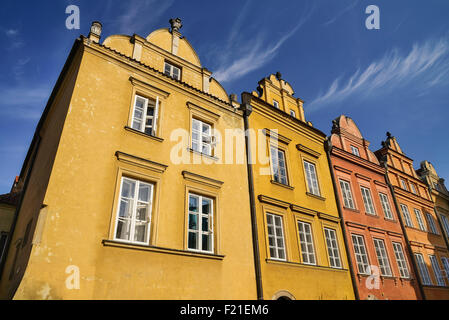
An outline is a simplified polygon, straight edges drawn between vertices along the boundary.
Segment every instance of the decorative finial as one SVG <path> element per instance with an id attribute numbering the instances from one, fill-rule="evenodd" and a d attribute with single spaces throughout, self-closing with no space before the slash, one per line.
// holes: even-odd
<path id="1" fill-rule="evenodd" d="M 392 136 L 390 132 L 387 132 L 386 134 L 388 138 L 391 138 Z"/>
<path id="2" fill-rule="evenodd" d="M 276 73 L 276 77 L 278 81 L 279 80 L 280 81 L 282 77 L 281 73 L 279 71 Z"/>
<path id="3" fill-rule="evenodd" d="M 101 37 L 102 29 L 102 24 L 98 21 L 93 21 L 91 26 L 89 35 L 88 36 L 89 39 L 98 43 Z"/>
<path id="4" fill-rule="evenodd" d="M 178 32 L 179 32 L 179 29 L 181 29 L 183 25 L 182 26 L 182 22 L 180 18 L 175 18 L 177 19 L 170 19 L 169 22 L 171 26 L 171 32 L 175 31 Z"/>

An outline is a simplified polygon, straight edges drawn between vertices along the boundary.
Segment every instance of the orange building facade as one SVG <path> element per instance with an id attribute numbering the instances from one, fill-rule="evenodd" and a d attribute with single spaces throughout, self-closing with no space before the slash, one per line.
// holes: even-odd
<path id="1" fill-rule="evenodd" d="M 415 274 L 407 249 L 407 245 L 401 228 L 390 191 L 385 181 L 385 171 L 374 154 L 369 148 L 370 143 L 364 139 L 354 121 L 350 118 L 343 115 L 333 121 L 331 140 L 330 156 L 335 185 L 350 259 L 353 267 L 353 280 L 360 300 L 369 299 L 408 300 L 421 299 L 420 289 Z"/>
<path id="2" fill-rule="evenodd" d="M 425 300 L 449 299 L 449 283 L 444 272 L 443 260 L 448 259 L 449 253 L 437 218 L 435 214 L 433 201 L 426 184 L 421 181 L 413 167 L 413 159 L 406 156 L 400 147 L 395 137 L 387 132 L 387 139 L 382 144 L 382 148 L 376 151 L 375 153 L 380 162 L 386 164 L 386 180 L 392 191 L 393 199 L 400 218 L 409 247 L 410 253 L 413 257 L 416 269 L 419 274 L 419 279 Z"/>

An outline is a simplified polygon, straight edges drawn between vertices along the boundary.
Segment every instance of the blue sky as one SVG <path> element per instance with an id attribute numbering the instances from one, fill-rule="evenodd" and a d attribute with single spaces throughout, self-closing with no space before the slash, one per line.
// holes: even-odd
<path id="1" fill-rule="evenodd" d="M 346 114 L 355 120 L 373 150 L 378 150 L 387 130 L 396 136 L 404 152 L 415 161 L 415 169 L 424 158 L 433 163 L 441 177 L 449 179 L 449 0 L 372 0 L 234 1 L 114 0 L 80 1 L 31 1 L 3 0 L 0 15 L 0 166 L 0 194 L 8 192 L 15 176 L 19 173 L 38 120 L 76 37 L 88 34 L 91 21 L 98 20 L 103 23 L 103 39 L 112 34 L 138 34 L 145 37 L 155 29 L 168 27 L 168 19 L 179 16 L 183 21 L 182 33 L 192 43 L 205 67 L 214 72 L 213 76 L 219 79 L 229 94 L 255 90 L 259 80 L 271 73 L 280 72 L 305 102 L 306 119 L 329 135 L 332 120 L 341 114 Z M 65 29 L 66 7 L 71 4 L 80 6 L 81 30 Z M 380 30 L 367 30 L 365 8 L 372 3 L 380 8 Z"/>

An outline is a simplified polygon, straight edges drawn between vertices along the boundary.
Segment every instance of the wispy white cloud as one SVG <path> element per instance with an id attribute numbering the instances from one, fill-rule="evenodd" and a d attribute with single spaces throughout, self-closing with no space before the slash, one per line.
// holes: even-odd
<path id="1" fill-rule="evenodd" d="M 121 34 L 132 34 L 138 32 L 144 28 L 149 28 L 174 2 L 174 0 L 156 1 L 158 0 L 131 0 L 123 2 L 122 6 L 124 6 L 122 15 L 118 19 L 118 26 Z"/>
<path id="2" fill-rule="evenodd" d="M 15 87 L 5 86 L 0 86 L 0 95 L 3 99 L 0 99 L 0 117 L 6 117 L 12 119 L 25 119 L 34 120 L 39 119 L 51 92 L 50 86 L 36 86 L 34 87 L 26 85 L 20 85 Z"/>
<path id="3" fill-rule="evenodd" d="M 220 82 L 229 82 L 237 79 L 253 71 L 258 69 L 273 59 L 277 54 L 282 45 L 296 33 L 309 19 L 314 9 L 305 12 L 293 29 L 283 35 L 277 42 L 267 43 L 265 32 L 261 31 L 255 38 L 253 35 L 252 39 L 242 39 L 235 41 L 237 36 L 240 31 L 241 22 L 246 12 L 247 6 L 238 17 L 232 28 L 227 44 L 225 58 L 221 57 L 221 62 L 213 76 Z"/>
<path id="4" fill-rule="evenodd" d="M 404 55 L 400 53 L 398 49 L 394 49 L 384 55 L 380 60 L 373 62 L 365 69 L 358 69 L 349 77 L 343 80 L 344 76 L 339 77 L 333 81 L 326 92 L 321 94 L 307 105 L 311 111 L 319 109 L 334 103 L 356 97 L 367 97 L 384 94 L 393 90 L 410 86 L 414 93 L 418 94 L 423 91 L 449 82 L 449 42 L 448 38 L 444 38 L 437 40 L 429 40 L 420 44 L 415 43 L 409 53 Z"/>
<path id="5" fill-rule="evenodd" d="M 18 30 L 14 29 L 9 29 L 5 31 L 6 36 L 11 37 L 17 36 L 19 32 Z"/>
<path id="6" fill-rule="evenodd" d="M 6 36 L 8 39 L 8 44 L 3 47 L 10 51 L 24 47 L 25 43 L 22 38 L 19 30 L 17 29 L 11 29 L 0 28 Z"/>
<path id="7" fill-rule="evenodd" d="M 334 15 L 330 20 L 327 21 L 322 25 L 327 26 L 333 23 L 339 18 L 347 12 L 354 8 L 358 3 L 358 0 L 356 0 L 348 6 L 343 9 L 335 14 Z"/>

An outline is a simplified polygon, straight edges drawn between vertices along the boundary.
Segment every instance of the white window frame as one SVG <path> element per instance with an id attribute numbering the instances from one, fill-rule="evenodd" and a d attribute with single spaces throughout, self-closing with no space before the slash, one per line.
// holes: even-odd
<path id="1" fill-rule="evenodd" d="M 136 93 L 134 100 L 131 128 L 139 131 L 149 135 L 155 136 L 157 131 L 157 126 L 159 107 L 160 101 L 158 96 L 155 100 L 155 104 L 153 107 L 154 111 L 152 116 L 148 115 L 148 109 L 150 106 L 150 101 L 155 99 L 149 99 L 137 94 Z M 142 99 L 144 103 L 142 114 L 141 118 L 136 117 L 136 113 L 137 101 L 138 99 Z M 152 124 L 150 127 L 146 124 L 148 119 L 152 119 Z M 151 128 L 151 133 L 147 133 L 146 130 L 147 128 Z M 138 125 L 138 128 L 134 125 L 140 121 L 140 125 Z"/>
<path id="2" fill-rule="evenodd" d="M 297 220 L 298 229 L 300 246 L 301 252 L 301 258 L 302 263 L 310 265 L 316 265 L 317 263 L 316 255 L 314 246 L 313 235 L 312 224 L 310 223 L 299 220 Z"/>
<path id="3" fill-rule="evenodd" d="M 342 179 L 339 179 L 341 191 L 342 192 L 343 202 L 345 208 L 354 209 L 355 211 L 355 205 L 352 194 L 350 182 L 347 181 Z"/>
<path id="4" fill-rule="evenodd" d="M 273 106 L 278 109 L 280 109 L 279 102 L 277 100 L 273 99 Z"/>
<path id="5" fill-rule="evenodd" d="M 376 255 L 379 263 L 380 271 L 382 276 L 392 276 L 392 272 L 388 256 L 385 245 L 385 241 L 382 239 L 375 238 L 373 239 Z"/>
<path id="6" fill-rule="evenodd" d="M 449 237 L 449 221 L 447 217 L 445 215 L 441 214 L 440 215 L 442 221 L 443 227 L 444 228 L 446 232 L 446 236 Z"/>
<path id="7" fill-rule="evenodd" d="M 405 223 L 406 226 L 414 228 L 413 222 L 412 220 L 407 206 L 403 204 L 400 204 L 401 210 L 404 217 Z"/>
<path id="8" fill-rule="evenodd" d="M 192 118 L 192 125 L 191 144 L 191 148 L 195 151 L 209 156 L 213 156 L 213 145 L 214 139 L 212 129 L 213 129 L 212 125 L 196 118 Z M 196 139 L 194 139 L 194 133 L 199 137 Z M 197 123 L 198 129 L 194 128 Z M 203 130 L 206 129 L 206 132 Z M 195 149 L 195 145 L 197 146 Z M 206 133 L 209 132 L 209 134 Z"/>
<path id="9" fill-rule="evenodd" d="M 434 234 L 439 234 L 436 226 L 435 221 L 432 215 L 428 212 L 425 213 L 427 221 L 429 226 L 430 232 L 432 232 Z"/>
<path id="10" fill-rule="evenodd" d="M 407 182 L 403 179 L 401 177 L 400 181 L 401 180 L 402 189 L 403 189 L 407 191 L 408 191 L 408 189 Z"/>
<path id="11" fill-rule="evenodd" d="M 352 145 L 350 146 L 351 148 L 351 153 L 359 157 L 360 157 L 360 153 L 358 148 Z"/>
<path id="12" fill-rule="evenodd" d="M 420 210 L 415 208 L 414 207 L 414 211 L 418 224 L 420 230 L 427 232 L 427 229 L 424 222 L 423 217 Z"/>
<path id="13" fill-rule="evenodd" d="M 361 187 L 361 192 L 364 205 L 366 213 L 373 215 L 376 215 L 376 212 L 374 206 L 373 200 L 372 198 L 370 189 L 366 187 L 362 186 Z"/>
<path id="14" fill-rule="evenodd" d="M 270 146 L 271 160 L 273 177 L 273 181 L 286 185 L 289 185 L 288 173 L 287 168 L 286 159 L 286 155 L 284 150 L 277 148 L 273 146 Z M 284 172 L 285 174 L 281 173 Z M 282 157 L 282 162 L 281 160 Z M 277 176 L 278 178 L 275 177 Z"/>
<path id="15" fill-rule="evenodd" d="M 283 222 L 283 217 L 280 215 L 266 212 L 268 242 L 270 259 L 277 260 L 286 261 L 287 259 L 285 245 L 284 233 Z M 280 257 L 280 252 L 282 252 L 283 257 Z M 269 242 L 273 239 L 272 243 Z"/>
<path id="16" fill-rule="evenodd" d="M 415 183 L 410 183 L 411 191 L 412 193 L 417 194 L 417 190 L 414 184 Z"/>
<path id="17" fill-rule="evenodd" d="M 446 284 L 443 276 L 441 273 L 441 269 L 438 262 L 438 258 L 434 255 L 429 255 L 429 258 L 431 262 L 432 267 L 435 277 L 437 281 L 437 285 L 440 286 L 445 286 Z"/>
<path id="18" fill-rule="evenodd" d="M 290 110 L 290 115 L 295 118 L 296 118 L 296 112 L 294 110 Z"/>
<path id="19" fill-rule="evenodd" d="M 180 68 L 173 65 L 171 63 L 165 62 L 164 67 L 164 73 L 172 78 L 180 81 L 181 77 L 181 70 Z M 175 74 L 175 70 L 178 70 L 178 75 L 176 78 Z M 169 70 L 167 70 L 167 65 L 169 68 Z"/>
<path id="20" fill-rule="evenodd" d="M 362 235 L 355 234 L 351 234 L 351 238 L 353 243 L 353 247 L 356 260 L 359 273 L 365 275 L 370 273 L 368 273 L 369 267 L 369 258 L 366 249 L 364 238 Z"/>
<path id="21" fill-rule="evenodd" d="M 316 166 L 315 164 L 309 161 L 304 159 L 303 162 L 305 173 L 307 184 L 309 194 L 310 193 L 317 196 L 321 196 L 318 180 Z"/>
<path id="22" fill-rule="evenodd" d="M 418 270 L 422 280 L 422 283 L 425 285 L 433 285 L 433 283 L 428 270 L 427 266 L 421 253 L 414 253 L 417 262 L 418 268 Z"/>
<path id="23" fill-rule="evenodd" d="M 397 242 L 392 242 L 393 247 L 396 260 L 400 274 L 401 279 L 402 278 L 410 278 L 410 274 L 408 266 L 403 250 L 402 244 Z"/>
<path id="24" fill-rule="evenodd" d="M 389 202 L 388 195 L 384 193 L 380 192 L 379 193 L 379 197 L 381 201 L 382 208 L 385 216 L 385 218 L 393 220 L 394 219 L 392 211 L 391 212 L 391 207 Z"/>
<path id="25" fill-rule="evenodd" d="M 114 240 L 122 242 L 134 243 L 141 244 L 145 244 L 149 245 L 151 233 L 151 226 L 152 212 L 154 192 L 154 184 L 145 182 L 135 179 L 126 177 L 122 177 L 120 187 L 119 200 L 117 208 L 115 223 L 114 236 Z M 129 220 L 130 228 L 128 239 L 125 239 L 117 237 L 117 233 L 120 220 Z M 138 241 L 134 240 L 136 233 L 136 226 L 139 224 L 146 224 L 147 229 L 145 237 L 147 241 Z M 150 187 L 149 200 L 148 202 L 142 201 L 138 199 L 138 194 L 141 185 Z M 129 182 L 134 183 L 134 194 L 130 197 L 125 197 L 122 195 L 123 187 L 125 181 Z M 146 220 L 137 220 L 136 217 L 138 205 L 146 205 L 147 211 L 147 216 Z M 128 201 L 131 212 L 128 212 L 129 218 L 120 217 L 120 210 L 122 205 L 122 201 Z"/>
<path id="26" fill-rule="evenodd" d="M 188 192 L 188 204 L 187 239 L 187 250 L 192 251 L 198 252 L 213 253 L 214 251 L 215 234 L 214 233 L 214 199 L 191 192 Z M 198 202 L 198 212 L 190 211 L 190 197 L 196 198 Z M 197 235 L 196 246 L 194 249 L 189 246 L 189 237 L 191 233 Z M 210 213 L 203 213 L 203 200 L 210 201 Z M 210 249 L 204 249 L 202 240 L 203 236 L 208 236 L 210 243 Z M 195 229 L 191 228 L 190 221 L 191 215 L 196 216 L 197 220 L 197 228 Z M 207 230 L 203 230 L 203 219 L 207 219 Z"/>
<path id="27" fill-rule="evenodd" d="M 340 269 L 342 268 L 342 264 L 338 245 L 337 234 L 336 230 L 329 228 L 324 228 L 326 242 L 328 250 L 329 259 L 329 263 L 332 268 L 336 268 Z"/>

